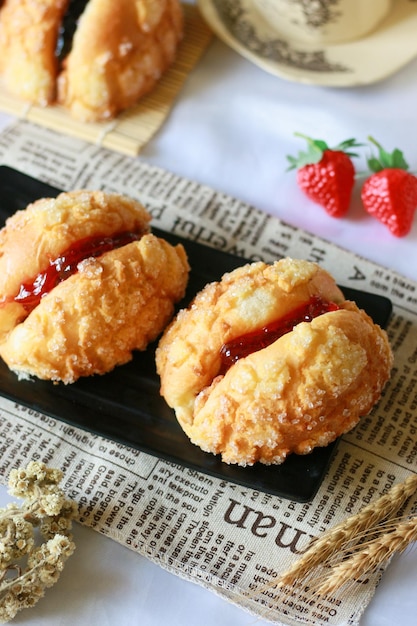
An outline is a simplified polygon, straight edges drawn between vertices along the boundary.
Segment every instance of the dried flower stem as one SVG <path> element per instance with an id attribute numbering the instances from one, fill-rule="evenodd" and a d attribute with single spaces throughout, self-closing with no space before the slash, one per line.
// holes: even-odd
<path id="1" fill-rule="evenodd" d="M 417 475 L 410 475 L 404 482 L 394 486 L 388 493 L 382 496 L 375 502 L 368 505 L 355 515 L 348 518 L 313 541 L 309 547 L 300 558 L 279 579 L 277 586 L 291 585 L 307 574 L 315 567 L 326 562 L 332 555 L 336 553 L 353 538 L 357 538 L 359 534 L 376 525 L 398 511 L 402 506 L 417 490 Z"/>

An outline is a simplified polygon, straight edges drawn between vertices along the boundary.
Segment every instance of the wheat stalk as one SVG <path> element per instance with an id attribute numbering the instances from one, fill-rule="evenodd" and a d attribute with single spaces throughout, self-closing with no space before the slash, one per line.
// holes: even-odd
<path id="1" fill-rule="evenodd" d="M 304 553 L 280 578 L 276 585 L 280 587 L 293 584 L 308 574 L 314 568 L 327 562 L 334 554 L 338 552 L 354 538 L 355 540 L 368 529 L 375 527 L 390 516 L 398 511 L 408 498 L 417 491 L 417 475 L 412 474 L 402 483 L 397 484 L 386 494 L 382 496 L 375 502 L 369 504 L 358 513 L 346 519 L 313 541 Z"/>
<path id="2" fill-rule="evenodd" d="M 387 561 L 396 553 L 400 553 L 404 551 L 410 543 L 417 540 L 417 517 L 413 517 L 399 523 L 394 530 L 379 536 L 360 549 L 351 556 L 333 567 L 324 581 L 315 589 L 315 593 L 322 596 L 332 594 L 339 590 L 345 585 L 354 581 L 358 581 L 361 577 L 374 571 L 380 566 Z"/>

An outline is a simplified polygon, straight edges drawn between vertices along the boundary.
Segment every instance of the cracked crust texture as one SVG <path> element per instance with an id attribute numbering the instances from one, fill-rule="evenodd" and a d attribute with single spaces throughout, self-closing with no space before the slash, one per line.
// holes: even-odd
<path id="1" fill-rule="evenodd" d="M 173 62 L 183 35 L 183 14 L 179 0 L 89 0 L 78 22 L 70 52 L 60 68 L 55 55 L 59 29 L 68 6 L 69 0 L 6 0 L 0 10 L 0 68 L 6 88 L 11 92 L 35 104 L 45 106 L 57 101 L 69 109 L 73 117 L 85 122 L 111 119 L 121 111 L 133 105 L 144 95 L 152 90 L 160 78 Z"/>
<path id="2" fill-rule="evenodd" d="M 352 302 L 346 301 L 331 276 L 316 264 L 292 259 L 284 259 L 272 265 L 257 263 L 242 267 L 224 276 L 220 282 L 208 285 L 195 299 L 189 309 L 181 311 L 163 335 L 157 350 L 156 360 L 161 382 L 161 393 L 175 412 L 180 424 L 193 443 L 208 452 L 221 455 L 223 462 L 250 465 L 258 461 L 267 464 L 281 464 L 290 453 L 307 454 L 316 446 L 325 446 L 355 426 L 361 417 L 372 409 L 389 377 L 392 364 L 392 354 L 386 333 Z M 224 343 L 279 319 L 309 300 L 313 294 L 337 303 L 340 309 L 319 316 L 309 323 L 303 322 L 269 346 L 237 361 L 224 375 L 220 375 L 220 349 Z"/>
<path id="3" fill-rule="evenodd" d="M 189 267 L 184 249 L 180 246 L 174 246 L 148 232 L 149 215 L 139 203 L 120 195 L 81 191 L 59 195 L 57 199 L 42 199 L 10 218 L 0 233 L 0 292 L 4 298 L 0 311 L 0 357 L 21 377 L 36 376 L 40 378 L 71 383 L 81 376 L 104 373 L 131 359 L 133 350 L 142 350 L 160 334 L 173 315 L 175 303 L 183 297 L 188 278 Z M 141 239 L 94 258 L 90 257 L 79 263 L 77 272 L 59 284 L 43 297 L 37 307 L 28 314 L 21 304 L 6 301 L 17 293 L 20 284 L 44 270 L 47 263 L 79 240 L 96 235 L 110 235 L 129 230 L 142 233 Z"/>
<path id="4" fill-rule="evenodd" d="M 0 73 L 2 74 L 5 86 L 10 92 L 31 102 L 44 106 L 52 102 L 55 98 L 58 67 L 55 51 L 59 26 L 69 0 L 6 0 L 0 10 Z"/>

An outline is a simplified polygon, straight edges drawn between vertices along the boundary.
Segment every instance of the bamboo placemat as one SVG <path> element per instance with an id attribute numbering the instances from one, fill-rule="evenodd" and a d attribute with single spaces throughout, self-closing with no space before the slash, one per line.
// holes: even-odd
<path id="1" fill-rule="evenodd" d="M 179 47 L 176 61 L 164 75 L 151 93 L 141 99 L 138 104 L 122 113 L 115 119 L 110 122 L 94 123 L 85 123 L 74 120 L 62 106 L 54 105 L 45 108 L 29 104 L 10 94 L 0 85 L 0 110 L 49 128 L 135 157 L 142 148 L 161 127 L 173 105 L 175 99 L 189 73 L 198 61 L 212 38 L 212 32 L 203 19 L 197 7 L 183 3 L 184 19 L 184 38 Z"/>

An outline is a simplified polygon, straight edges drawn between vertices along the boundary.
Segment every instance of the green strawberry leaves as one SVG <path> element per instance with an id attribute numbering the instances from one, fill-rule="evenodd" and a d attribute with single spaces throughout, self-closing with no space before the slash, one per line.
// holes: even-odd
<path id="1" fill-rule="evenodd" d="M 373 137 L 369 136 L 368 140 L 378 148 L 378 157 L 371 156 L 367 161 L 369 169 L 374 173 L 387 169 L 397 168 L 398 169 L 408 170 L 409 166 L 404 157 L 403 153 L 399 149 L 395 149 L 390 153 L 385 150 Z"/>
<path id="2" fill-rule="evenodd" d="M 303 138 L 307 141 L 307 151 L 300 151 L 296 158 L 295 156 L 287 155 L 287 159 L 290 164 L 287 170 L 298 169 L 306 165 L 319 163 L 323 157 L 323 153 L 327 150 L 344 152 L 349 156 L 358 156 L 358 154 L 350 150 L 353 148 L 360 147 L 364 144 L 357 143 L 356 139 L 352 138 L 346 140 L 334 147 L 329 147 L 325 141 L 319 139 L 315 139 L 300 133 L 293 133 L 297 136 Z"/>

